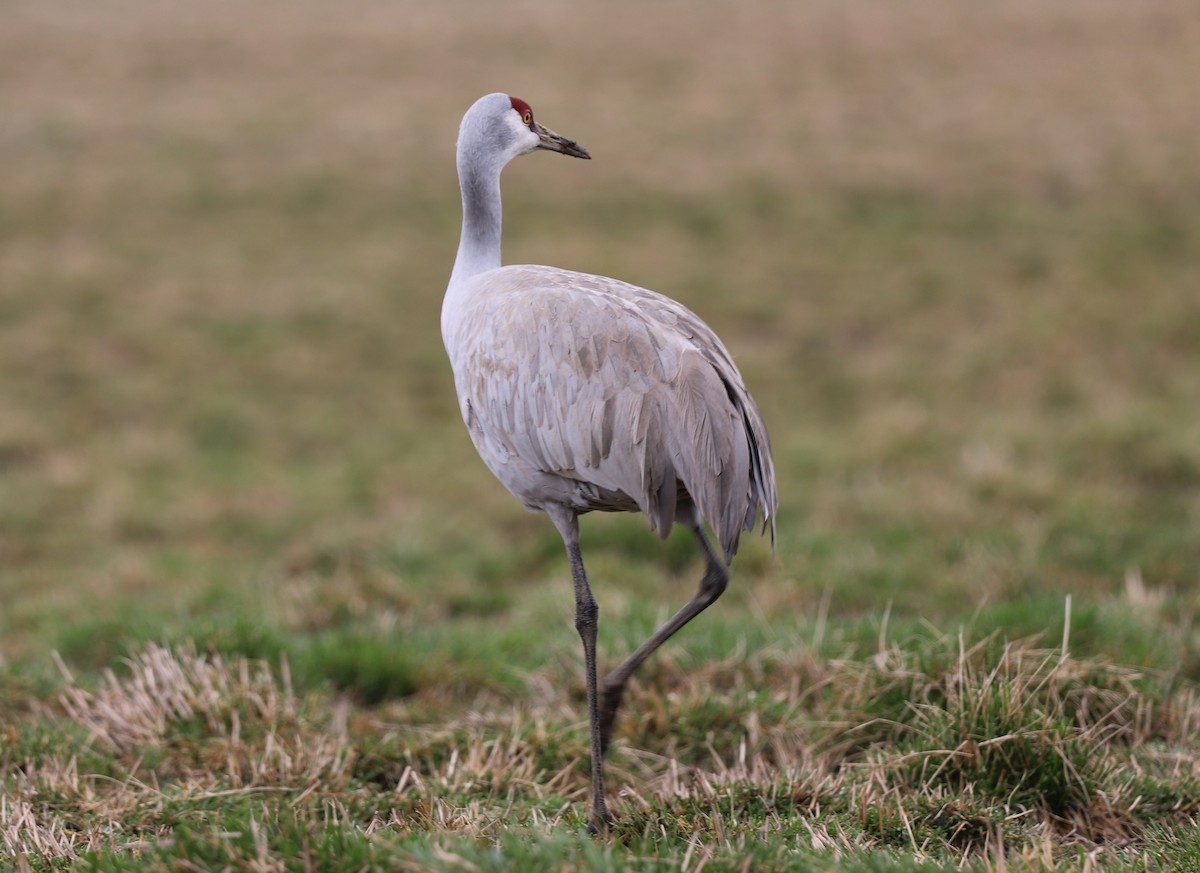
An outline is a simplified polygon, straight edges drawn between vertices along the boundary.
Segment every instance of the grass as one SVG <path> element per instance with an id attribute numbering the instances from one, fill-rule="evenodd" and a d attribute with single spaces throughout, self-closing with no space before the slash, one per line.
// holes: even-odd
<path id="1" fill-rule="evenodd" d="M 1155 870 L 1199 865 L 1195 611 L 1200 604 L 1200 369 L 1197 85 L 1189 73 L 1200 35 L 1186 3 L 995 4 L 783 2 L 577 9 L 544 4 L 436 9 L 364 1 L 336 16 L 316 2 L 190 7 L 121 0 L 114 5 L 11 3 L 0 46 L 0 610 L 0 859 L 18 869 L 524 869 Z M 543 121 L 590 148 L 588 165 L 540 156 L 506 171 L 506 260 L 546 262 L 628 278 L 685 300 L 730 346 L 770 426 L 782 501 L 776 556 L 760 540 L 743 544 L 726 597 L 647 665 L 630 691 L 609 767 L 619 828 L 607 842 L 583 837 L 587 774 L 578 646 L 560 542 L 487 477 L 460 423 L 436 322 L 460 221 L 450 151 L 460 112 L 494 87 L 528 98 Z M 615 663 L 693 592 L 698 567 L 687 535 L 659 543 L 637 518 L 586 518 L 583 545 L 600 602 L 602 661 Z"/>
<path id="2" fill-rule="evenodd" d="M 770 647 L 697 666 L 666 657 L 648 682 L 635 687 L 613 767 L 627 787 L 618 798 L 619 826 L 610 843 L 584 835 L 586 727 L 574 714 L 573 663 L 544 672 L 515 707 L 485 690 L 457 715 L 431 723 L 421 704 L 390 703 L 369 712 L 326 691 L 297 692 L 288 666 L 198 653 L 193 646 L 146 645 L 118 671 L 105 672 L 91 691 L 69 674 L 53 710 L 10 744 L 4 845 L 27 858 L 75 858 L 82 869 L 120 869 L 131 861 L 164 869 L 180 859 L 202 866 L 266 863 L 344 869 L 378 866 L 547 866 L 560 852 L 583 863 L 653 870 L 684 862 L 667 848 L 732 869 L 748 857 L 765 864 L 825 863 L 844 856 L 868 869 L 945 869 L 978 857 L 994 863 L 1086 852 L 1134 866 L 1140 852 L 1166 850 L 1186 837 L 1200 805 L 1194 726 L 1200 710 L 1194 689 L 1172 688 L 1164 677 L 990 637 L 977 643 L 927 635 L 887 646 L 871 656 L 824 660 L 808 647 Z"/>

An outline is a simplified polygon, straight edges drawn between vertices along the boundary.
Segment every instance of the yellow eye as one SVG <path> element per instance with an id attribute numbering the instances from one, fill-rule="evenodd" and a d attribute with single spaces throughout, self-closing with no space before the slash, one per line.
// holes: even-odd
<path id="1" fill-rule="evenodd" d="M 525 125 L 530 125 L 532 122 L 532 115 L 530 111 L 526 110 L 522 116 L 522 120 Z"/>

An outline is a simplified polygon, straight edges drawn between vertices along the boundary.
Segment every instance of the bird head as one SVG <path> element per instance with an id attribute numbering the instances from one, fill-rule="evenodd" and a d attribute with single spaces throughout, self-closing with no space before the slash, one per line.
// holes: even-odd
<path id="1" fill-rule="evenodd" d="M 587 150 L 577 143 L 564 137 L 541 124 L 534 119 L 531 107 L 522 98 L 510 97 L 511 105 L 522 126 L 536 136 L 536 142 L 526 151 L 543 150 L 555 151 L 570 156 L 583 159 L 591 159 Z M 528 142 L 532 141 L 522 131 L 522 138 Z"/>
<path id="2" fill-rule="evenodd" d="M 500 92 L 484 96 L 475 102 L 463 117 L 458 140 L 458 152 L 460 164 L 466 156 L 474 163 L 498 163 L 501 167 L 514 157 L 540 150 L 546 150 L 584 159 L 591 159 L 585 148 L 542 125 L 534 119 L 532 109 L 524 100 Z"/>

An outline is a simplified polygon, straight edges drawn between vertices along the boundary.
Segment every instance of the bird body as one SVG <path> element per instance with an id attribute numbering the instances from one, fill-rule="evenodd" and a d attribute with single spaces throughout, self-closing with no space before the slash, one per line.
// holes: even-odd
<path id="1" fill-rule="evenodd" d="M 576 511 L 640 511 L 663 538 L 672 528 L 681 491 L 692 498 L 729 559 L 735 553 L 741 530 L 753 528 L 760 506 L 771 506 L 771 471 L 765 427 L 729 354 L 714 332 L 689 309 L 665 296 L 614 279 L 543 266 L 523 265 L 484 271 L 454 288 L 443 311 L 443 336 L 451 358 L 462 415 L 481 458 L 497 478 L 528 507 L 540 509 L 548 502 L 565 504 Z"/>
<path id="2" fill-rule="evenodd" d="M 774 542 L 776 491 L 766 427 L 728 351 L 711 329 L 685 306 L 660 294 L 614 279 L 545 266 L 501 266 L 500 171 L 514 157 L 541 149 L 588 159 L 587 151 L 536 122 L 526 102 L 498 92 L 479 99 L 462 118 L 456 154 L 463 205 L 462 237 L 442 307 L 441 330 L 453 371 L 461 413 L 480 457 L 503 485 L 529 508 L 547 513 L 566 545 L 575 592 L 576 625 L 583 643 L 592 750 L 592 830 L 602 831 L 609 819 L 603 788 L 602 762 L 628 679 L 650 654 L 722 594 L 741 531 L 752 529 L 760 514 Z M 598 608 L 588 582 L 579 543 L 578 515 L 593 511 L 641 511 L 652 529 L 665 538 L 676 522 L 692 530 L 707 565 L 698 590 L 685 606 L 599 684 L 595 672 Z M 725 560 L 716 555 L 703 528 L 706 521 L 716 536 Z"/>

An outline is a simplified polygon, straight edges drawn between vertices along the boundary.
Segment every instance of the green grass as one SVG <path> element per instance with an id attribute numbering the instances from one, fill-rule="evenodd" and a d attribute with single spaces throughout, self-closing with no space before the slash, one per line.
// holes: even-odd
<path id="1" fill-rule="evenodd" d="M 786 3 L 424 10 L 367 0 L 341 16 L 308 2 L 229 10 L 127 0 L 102 8 L 21 1 L 0 36 L 0 776 L 0 865 L 24 869 L 468 869 L 1167 870 L 1200 866 L 1197 710 L 1200 537 L 1200 238 L 1195 26 L 1176 4 L 911 3 Z M 701 314 L 729 345 L 770 426 L 781 497 L 778 548 L 745 540 L 725 597 L 646 665 L 629 691 L 608 769 L 618 824 L 608 840 L 586 838 L 587 746 L 578 643 L 562 545 L 546 519 L 527 513 L 487 475 L 461 425 L 437 321 L 460 222 L 451 151 L 459 115 L 479 93 L 502 87 L 530 100 L 542 121 L 589 146 L 591 163 L 527 158 L 505 171 L 505 258 L 612 274 L 674 295 Z M 582 544 L 601 608 L 600 658 L 613 665 L 693 593 L 700 568 L 686 532 L 660 543 L 638 518 L 586 517 Z"/>

